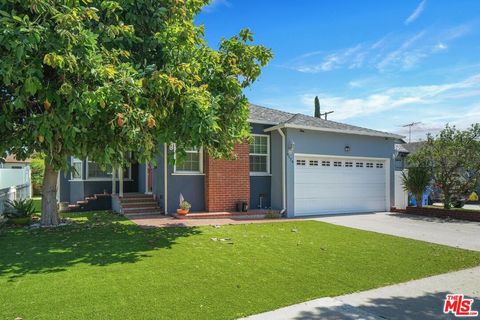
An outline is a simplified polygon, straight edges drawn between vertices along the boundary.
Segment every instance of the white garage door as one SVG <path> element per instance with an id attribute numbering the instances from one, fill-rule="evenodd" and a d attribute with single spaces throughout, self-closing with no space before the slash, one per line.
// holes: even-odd
<path id="1" fill-rule="evenodd" d="M 387 207 L 387 195 L 386 178 L 387 166 L 385 160 L 368 160 L 356 158 L 312 157 L 295 157 L 295 216 L 306 215 L 384 211 Z"/>

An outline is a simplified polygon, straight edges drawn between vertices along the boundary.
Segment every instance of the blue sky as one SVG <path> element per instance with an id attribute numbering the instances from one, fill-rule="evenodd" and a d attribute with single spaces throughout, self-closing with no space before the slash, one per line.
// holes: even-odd
<path id="1" fill-rule="evenodd" d="M 254 32 L 256 42 L 272 48 L 274 57 L 257 82 L 245 91 L 251 102 L 296 113 L 312 114 L 314 96 L 319 95 L 322 111 L 335 110 L 328 119 L 406 135 L 409 131 L 400 125 L 415 121 L 423 122 L 413 129 L 413 139 L 423 139 L 427 132 L 436 132 L 449 123 L 463 128 L 480 121 L 480 1 L 412 0 L 393 1 L 319 0 L 277 1 L 257 0 L 215 0 L 198 15 L 197 22 L 205 25 L 207 42 L 215 47 L 221 38 L 232 36 L 246 26 Z"/>

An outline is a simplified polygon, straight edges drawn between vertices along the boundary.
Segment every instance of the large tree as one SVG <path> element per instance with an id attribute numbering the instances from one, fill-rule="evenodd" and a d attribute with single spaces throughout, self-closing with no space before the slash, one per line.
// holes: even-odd
<path id="1" fill-rule="evenodd" d="M 460 130 L 454 127 L 448 126 L 436 136 L 428 135 L 427 141 L 412 155 L 407 158 L 410 165 L 428 167 L 435 184 L 442 190 L 444 198 L 444 207 L 447 209 L 451 208 L 454 199 L 465 195 L 473 190 L 477 187 L 480 180 L 480 124 L 476 124 L 465 130 Z"/>
<path id="2" fill-rule="evenodd" d="M 202 146 L 210 155 L 218 157 L 230 155 L 234 144 L 248 138 L 248 102 L 241 90 L 256 80 L 262 69 L 272 57 L 271 51 L 263 46 L 252 44 L 253 38 L 249 29 L 241 30 L 239 35 L 221 41 L 217 49 L 209 48 L 204 39 L 204 27 L 195 25 L 194 18 L 208 0 L 118 0 L 114 1 L 80 0 L 0 0 L 0 159 L 13 152 L 19 158 L 25 158 L 36 152 L 45 153 L 45 170 L 43 186 L 42 225 L 55 225 L 59 222 L 55 198 L 58 170 L 69 170 L 68 156 L 88 157 L 102 165 L 123 166 L 127 152 L 133 152 L 139 161 L 149 160 L 157 153 L 164 142 L 176 142 L 177 151 L 182 154 L 187 146 Z"/>

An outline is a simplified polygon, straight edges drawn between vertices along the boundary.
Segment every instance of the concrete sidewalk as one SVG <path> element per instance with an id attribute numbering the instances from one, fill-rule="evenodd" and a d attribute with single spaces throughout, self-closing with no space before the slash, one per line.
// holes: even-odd
<path id="1" fill-rule="evenodd" d="M 439 275 L 400 284 L 332 298 L 328 297 L 319 299 L 244 318 L 250 320 L 279 320 L 294 319 L 298 320 L 315 319 L 339 320 L 344 319 L 360 319 L 375 320 L 379 319 L 412 320 L 457 319 L 451 314 L 443 315 L 443 305 L 446 293 L 462 293 L 471 298 L 475 299 L 472 309 L 480 311 L 480 267 L 470 269 Z"/>

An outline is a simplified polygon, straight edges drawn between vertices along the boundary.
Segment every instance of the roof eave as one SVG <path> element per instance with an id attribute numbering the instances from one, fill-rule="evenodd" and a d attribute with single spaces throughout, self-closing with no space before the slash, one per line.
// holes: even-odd
<path id="1" fill-rule="evenodd" d="M 289 128 L 309 130 L 316 131 L 328 132 L 339 133 L 359 135 L 370 136 L 389 138 L 398 139 L 402 140 L 406 137 L 400 136 L 401 135 L 370 132 L 367 132 L 355 130 L 346 130 L 327 128 L 323 128 L 308 126 L 296 125 L 286 123 L 288 124 L 281 124 L 265 129 L 264 132 L 273 131 L 282 128 Z"/>
<path id="2" fill-rule="evenodd" d="M 263 120 L 248 119 L 248 122 L 251 123 L 259 124 L 270 125 L 278 125 L 278 122 L 265 121 Z"/>

